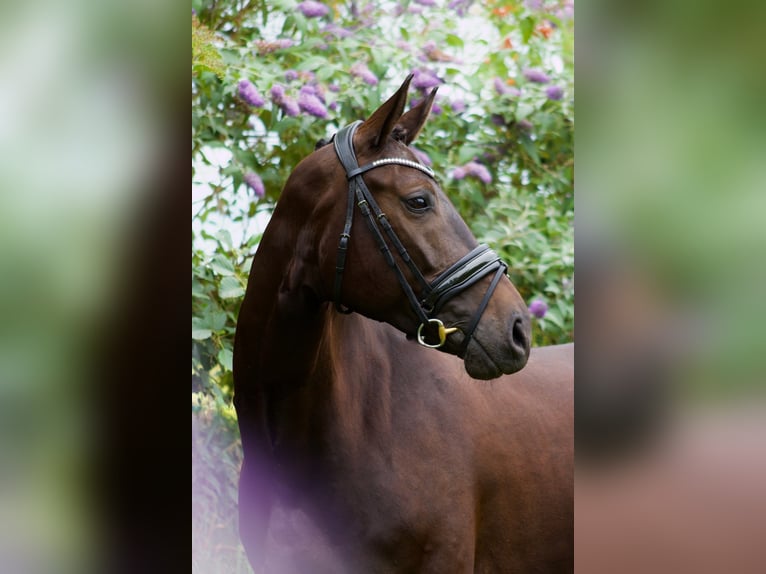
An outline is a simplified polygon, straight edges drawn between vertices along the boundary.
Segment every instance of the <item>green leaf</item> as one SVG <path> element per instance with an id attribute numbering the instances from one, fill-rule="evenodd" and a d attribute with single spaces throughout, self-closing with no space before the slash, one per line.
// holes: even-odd
<path id="1" fill-rule="evenodd" d="M 521 142 L 522 147 L 536 164 L 540 164 L 540 160 L 537 149 L 534 142 L 527 138 L 522 138 L 520 144 Z"/>
<path id="2" fill-rule="evenodd" d="M 452 34 L 448 34 L 446 37 L 446 41 L 448 45 L 461 48 L 464 46 L 464 41 L 459 36 Z"/>
<path id="3" fill-rule="evenodd" d="M 545 316 L 546 319 L 561 329 L 564 329 L 563 321 L 558 312 L 554 310 L 549 309 Z"/>
<path id="4" fill-rule="evenodd" d="M 212 331 L 208 329 L 200 328 L 192 328 L 192 338 L 199 341 L 207 339 L 212 336 Z"/>
<path id="5" fill-rule="evenodd" d="M 217 240 L 227 249 L 230 250 L 234 247 L 233 246 L 232 240 L 230 232 L 226 229 L 220 229 L 216 235 Z"/>
<path id="6" fill-rule="evenodd" d="M 559 287 L 553 284 L 550 284 L 545 287 L 545 292 L 554 294 L 555 295 L 559 295 L 561 291 Z"/>
<path id="7" fill-rule="evenodd" d="M 303 71 L 314 71 L 319 70 L 327 66 L 327 58 L 320 56 L 315 56 L 309 58 L 303 62 L 298 66 L 298 70 Z"/>
<path id="8" fill-rule="evenodd" d="M 315 70 L 316 78 L 321 81 L 326 82 L 335 75 L 336 71 L 334 67 L 328 66 L 326 60 L 324 66 L 319 68 L 320 69 Z"/>
<path id="9" fill-rule="evenodd" d="M 534 29 L 534 20 L 530 17 L 526 17 L 519 22 L 519 24 L 522 34 L 523 43 L 526 44 L 528 43 Z"/>
<path id="10" fill-rule="evenodd" d="M 193 278 L 192 281 L 192 296 L 199 298 L 207 298 L 208 294 L 206 293 L 202 284 L 198 280 Z"/>
<path id="11" fill-rule="evenodd" d="M 218 361 L 221 366 L 228 370 L 232 370 L 233 366 L 233 354 L 231 350 L 227 348 L 222 348 L 219 352 L 217 356 Z"/>
<path id="12" fill-rule="evenodd" d="M 236 278 L 231 276 L 227 276 L 222 279 L 219 288 L 219 294 L 222 298 L 227 299 L 240 297 L 244 295 L 245 291 Z"/>
<path id="13" fill-rule="evenodd" d="M 482 152 L 482 148 L 477 146 L 468 144 L 461 147 L 458 154 L 458 163 L 462 165 L 472 160 L 476 157 L 480 156 Z"/>
<path id="14" fill-rule="evenodd" d="M 206 325 L 208 325 L 215 331 L 219 331 L 223 329 L 226 325 L 227 317 L 226 313 L 221 311 L 210 312 L 205 318 L 206 320 Z"/>
<path id="15" fill-rule="evenodd" d="M 223 276 L 227 276 L 234 275 L 235 270 L 231 262 L 223 256 L 217 253 L 211 261 L 210 266 L 216 273 Z"/>
<path id="16" fill-rule="evenodd" d="M 516 120 L 524 119 L 528 117 L 534 112 L 535 108 L 531 105 L 526 103 L 520 102 L 515 113 Z"/>

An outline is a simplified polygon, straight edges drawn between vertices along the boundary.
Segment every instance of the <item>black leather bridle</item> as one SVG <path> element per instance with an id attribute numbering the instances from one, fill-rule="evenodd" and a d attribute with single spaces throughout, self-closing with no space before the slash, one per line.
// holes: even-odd
<path id="1" fill-rule="evenodd" d="M 468 288 L 487 275 L 494 272 L 494 276 L 477 310 L 464 334 L 464 338 L 458 354 L 463 356 L 494 291 L 508 267 L 486 244 L 479 245 L 439 275 L 429 283 L 412 260 L 363 180 L 362 174 L 379 167 L 395 164 L 417 169 L 434 179 L 434 172 L 426 166 L 405 158 L 385 158 L 376 160 L 362 167 L 358 165 L 353 145 L 353 136 L 362 121 L 357 121 L 341 129 L 333 138 L 335 151 L 346 172 L 349 185 L 345 224 L 339 240 L 334 288 L 334 305 L 339 312 L 348 313 L 354 311 L 341 304 L 341 288 L 354 212 L 354 204 L 358 206 L 388 264 L 394 271 L 420 323 L 417 333 L 417 341 L 426 347 L 439 348 L 445 344 L 447 335 L 459 329 L 455 327 L 448 328 L 435 316 L 449 300 Z M 416 295 L 396 261 L 384 237 L 384 232 L 419 284 L 420 296 Z M 437 326 L 439 340 L 435 343 L 427 342 L 422 331 L 427 324 Z"/>

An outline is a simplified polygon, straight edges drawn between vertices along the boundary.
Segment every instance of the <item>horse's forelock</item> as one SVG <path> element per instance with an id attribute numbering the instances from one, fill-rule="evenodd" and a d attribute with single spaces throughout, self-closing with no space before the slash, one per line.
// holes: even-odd
<path id="1" fill-rule="evenodd" d="M 395 141 L 407 143 L 407 135 L 408 133 L 406 128 L 397 125 L 392 131 L 391 136 Z"/>

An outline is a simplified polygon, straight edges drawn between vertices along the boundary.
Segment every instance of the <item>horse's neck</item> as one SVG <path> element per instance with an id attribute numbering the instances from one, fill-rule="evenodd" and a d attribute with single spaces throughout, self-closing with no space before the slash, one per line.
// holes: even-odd
<path id="1" fill-rule="evenodd" d="M 386 336 L 380 326 L 359 316 L 341 316 L 325 304 L 306 313 L 302 320 L 294 316 L 295 308 L 285 312 L 277 307 L 260 339 L 264 349 L 259 367 L 252 381 L 260 387 L 265 407 L 263 414 L 269 439 L 276 452 L 310 466 L 314 457 L 321 457 L 332 445 L 345 444 L 350 447 L 370 433 L 385 434 L 390 418 L 390 394 L 391 377 L 385 374 L 390 367 L 384 344 Z"/>
<path id="2" fill-rule="evenodd" d="M 297 385 L 308 376 L 316 359 L 319 343 L 326 328 L 327 312 L 312 297 L 311 290 L 303 283 L 293 247 L 297 240 L 298 232 L 287 229 L 274 230 L 270 225 L 255 257 L 246 295 L 241 308 L 237 327 L 236 354 L 240 359 L 240 379 L 237 384 L 244 391 L 253 386 L 285 385 L 290 386 Z"/>
<path id="3" fill-rule="evenodd" d="M 387 395 L 385 370 L 389 368 L 385 340 L 391 336 L 387 329 L 360 316 L 341 316 L 327 303 L 320 303 L 304 279 L 305 255 L 297 255 L 301 229 L 277 226 L 265 234 L 255 258 L 246 296 L 241 309 L 235 344 L 235 390 L 245 402 L 249 396 L 260 404 L 258 418 L 267 419 L 272 441 L 287 433 L 301 434 L 307 430 L 299 428 L 302 420 L 306 425 L 318 423 L 340 411 L 349 418 L 352 428 L 370 405 L 377 405 L 385 411 L 385 399 L 376 399 L 373 394 Z"/>

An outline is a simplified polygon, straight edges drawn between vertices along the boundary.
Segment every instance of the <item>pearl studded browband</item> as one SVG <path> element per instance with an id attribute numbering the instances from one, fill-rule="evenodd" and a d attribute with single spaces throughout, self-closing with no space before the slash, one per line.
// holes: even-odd
<path id="1" fill-rule="evenodd" d="M 395 164 L 417 169 L 426 174 L 433 179 L 435 179 L 435 175 L 432 169 L 420 163 L 404 158 L 381 158 L 347 173 L 347 179 L 351 179 L 354 177 L 372 169 L 386 165 Z"/>

